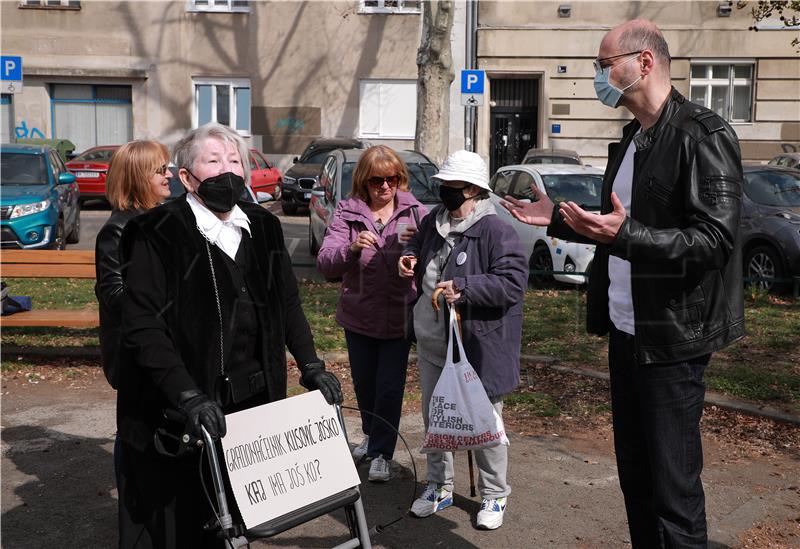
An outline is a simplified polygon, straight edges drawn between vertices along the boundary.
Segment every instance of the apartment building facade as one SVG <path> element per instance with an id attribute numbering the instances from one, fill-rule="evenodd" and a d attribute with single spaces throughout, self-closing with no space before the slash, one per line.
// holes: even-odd
<path id="1" fill-rule="evenodd" d="M 312 2 L 237 0 L 204 0 L 103 2 L 72 0 L 2 0 L 0 48 L 4 54 L 23 57 L 23 92 L 3 95 L 0 110 L 2 142 L 17 137 L 68 138 L 81 150 L 93 145 L 116 144 L 135 138 L 156 138 L 172 144 L 188 129 L 212 120 L 229 124 L 284 168 L 316 136 L 360 137 L 401 149 L 412 148 L 416 121 L 416 56 L 422 24 L 420 0 L 359 0 Z M 592 62 L 603 34 L 618 23 L 638 16 L 654 20 L 663 30 L 671 48 L 674 86 L 686 96 L 719 112 L 738 132 L 745 160 L 767 160 L 786 147 L 800 147 L 800 58 L 790 42 L 794 34 L 768 23 L 758 32 L 748 31 L 751 22 L 748 10 L 724 9 L 728 2 L 705 1 L 641 2 L 589 1 L 478 1 L 475 29 L 466 28 L 468 2 L 457 0 L 452 42 L 456 78 L 451 88 L 450 151 L 465 147 L 464 107 L 460 107 L 458 71 L 466 66 L 466 36 L 473 33 L 477 45 L 474 65 L 487 73 L 485 105 L 476 108 L 474 147 L 494 167 L 518 162 L 529 148 L 557 147 L 577 150 L 589 164 L 605 165 L 608 142 L 618 137 L 629 116 L 623 109 L 607 109 L 594 98 Z"/>

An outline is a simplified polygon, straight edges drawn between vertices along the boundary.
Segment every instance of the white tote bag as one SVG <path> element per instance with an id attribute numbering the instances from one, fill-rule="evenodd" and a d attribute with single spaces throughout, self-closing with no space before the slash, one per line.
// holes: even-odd
<path id="1" fill-rule="evenodd" d="M 452 304 L 450 310 L 449 340 L 445 365 L 433 392 L 429 406 L 429 424 L 421 452 L 426 453 L 490 448 L 501 444 L 509 445 L 502 419 L 490 401 L 477 374 L 467 360 L 459 332 L 456 328 L 456 315 Z M 456 363 L 453 359 L 453 343 L 454 339 L 458 347 L 460 360 Z"/>

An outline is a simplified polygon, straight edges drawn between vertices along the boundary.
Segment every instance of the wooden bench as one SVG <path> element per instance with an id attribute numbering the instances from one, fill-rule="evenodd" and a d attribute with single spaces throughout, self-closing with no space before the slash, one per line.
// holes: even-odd
<path id="1" fill-rule="evenodd" d="M 0 253 L 2 268 L 0 275 L 4 278 L 72 278 L 95 279 L 95 251 L 63 250 L 5 250 Z M 0 327 L 60 327 L 89 328 L 99 326 L 99 312 L 95 309 L 36 309 L 36 296 L 32 296 L 34 310 L 21 312 L 5 316 L 0 316 Z M 9 286 L 10 294 L 14 294 L 14 289 Z"/>

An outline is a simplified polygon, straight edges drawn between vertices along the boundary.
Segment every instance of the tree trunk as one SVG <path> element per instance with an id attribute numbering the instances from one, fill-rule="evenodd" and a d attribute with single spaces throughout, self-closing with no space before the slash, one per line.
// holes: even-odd
<path id="1" fill-rule="evenodd" d="M 448 152 L 450 105 L 450 86 L 454 78 L 451 50 L 451 36 L 454 13 L 454 2 L 450 0 L 431 0 L 423 2 L 423 23 L 421 41 L 417 56 L 418 74 L 417 109 L 415 150 L 423 152 L 440 167 Z"/>

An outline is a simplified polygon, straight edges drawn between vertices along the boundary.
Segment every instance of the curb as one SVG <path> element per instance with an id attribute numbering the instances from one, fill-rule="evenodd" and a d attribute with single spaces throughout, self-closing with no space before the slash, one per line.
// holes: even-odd
<path id="1" fill-rule="evenodd" d="M 755 405 L 727 395 L 712 391 L 706 391 L 705 403 L 713 406 L 775 421 L 790 423 L 800 426 L 800 415 L 788 413 L 771 407 Z M 59 357 L 80 358 L 101 358 L 100 347 L 45 347 L 3 346 L 2 350 L 4 357 L 19 356 Z M 599 380 L 608 381 L 610 378 L 608 373 L 594 370 L 565 366 L 561 364 L 559 359 L 551 356 L 541 355 L 521 355 L 520 360 L 522 364 L 541 364 L 559 372 L 572 374 Z M 336 351 L 320 353 L 320 358 L 327 362 L 334 362 L 345 363 L 349 361 L 348 352 Z M 524 368 L 521 374 L 522 380 L 533 386 Z M 409 361 L 416 361 L 417 355 L 413 352 L 409 354 Z M 287 360 L 292 357 L 287 351 Z"/>
<path id="2" fill-rule="evenodd" d="M 704 402 L 717 407 L 767 419 L 800 425 L 800 415 L 788 413 L 769 406 L 758 406 L 724 394 L 706 390 Z M 573 374 L 600 380 L 610 381 L 609 373 L 589 369 L 575 368 L 562 365 L 553 357 L 547 357 L 553 362 L 542 361 L 539 357 L 531 355 L 521 355 L 521 363 L 538 363 L 560 372 Z"/>

